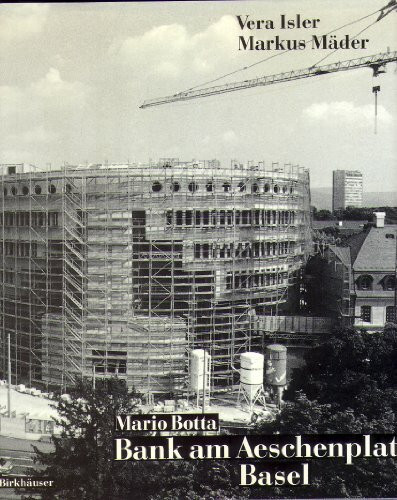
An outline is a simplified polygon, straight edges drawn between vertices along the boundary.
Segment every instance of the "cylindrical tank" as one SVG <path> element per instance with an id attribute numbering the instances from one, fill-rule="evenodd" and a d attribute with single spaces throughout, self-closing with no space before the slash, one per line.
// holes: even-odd
<path id="1" fill-rule="evenodd" d="M 240 382 L 244 391 L 250 400 L 254 398 L 263 383 L 264 365 L 264 357 L 262 354 L 254 352 L 247 352 L 240 355 Z"/>
<path id="2" fill-rule="evenodd" d="M 265 353 L 266 360 L 265 377 L 266 381 L 269 385 L 278 386 L 282 386 L 286 385 L 287 354 L 287 349 L 285 346 L 278 344 L 272 344 L 267 346 L 266 347 L 266 355 Z"/>
<path id="3" fill-rule="evenodd" d="M 202 349 L 196 349 L 191 351 L 190 358 L 190 387 L 194 392 L 198 393 L 203 391 L 204 377 L 204 361 L 206 365 L 206 388 L 210 387 L 210 374 L 211 356 Z"/>

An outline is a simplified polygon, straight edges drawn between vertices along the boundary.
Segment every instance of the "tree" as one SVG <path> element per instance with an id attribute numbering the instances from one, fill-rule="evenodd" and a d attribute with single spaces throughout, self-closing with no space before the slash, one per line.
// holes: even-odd
<path id="1" fill-rule="evenodd" d="M 395 434 L 397 429 L 396 417 L 397 403 L 397 333 L 395 325 L 389 325 L 384 331 L 371 334 L 350 329 L 336 330 L 326 342 L 310 350 L 306 359 L 306 367 L 293 371 L 293 377 L 289 387 L 285 394 L 286 402 L 282 410 L 273 422 L 262 424 L 255 431 L 259 433 L 312 434 L 317 433 L 356 433 L 360 434 L 383 433 Z M 308 498 L 315 497 L 389 497 L 394 495 L 397 490 L 397 464 L 393 459 L 379 458 L 356 458 L 352 465 L 347 466 L 339 459 L 311 460 L 312 483 L 309 488 L 283 489 L 284 496 Z M 260 499 L 260 491 L 255 490 L 258 495 Z"/>
<path id="2" fill-rule="evenodd" d="M 313 210 L 313 219 L 318 221 L 325 220 L 335 220 L 336 218 L 332 213 L 332 212 L 326 209 L 322 209 L 318 210 L 317 209 Z"/>
<path id="3" fill-rule="evenodd" d="M 55 480 L 55 487 L 42 490 L 41 494 L 43 499 L 75 499 L 88 500 L 123 499 L 128 497 L 133 479 L 133 468 L 131 462 L 121 463 L 113 461 L 112 457 L 115 415 L 132 413 L 135 407 L 132 397 L 123 381 L 115 378 L 98 380 L 94 390 L 90 381 L 79 380 L 70 392 L 70 398 L 58 397 L 56 403 L 59 416 L 57 423 L 62 429 L 60 436 L 53 436 L 54 451 L 45 454 L 34 447 L 38 463 L 46 469 L 37 470 L 34 475 Z M 30 492 L 37 494 L 37 489 Z"/>
<path id="4" fill-rule="evenodd" d="M 141 500 L 169 500 L 179 498 L 194 500 L 224 498 L 240 500 L 248 497 L 234 485 L 239 484 L 235 475 L 235 464 L 217 460 L 193 461 L 113 461 L 114 420 L 116 415 L 136 413 L 136 406 L 133 401 L 135 395 L 129 392 L 123 381 L 116 379 L 99 379 L 94 390 L 91 381 L 80 380 L 70 392 L 70 398 L 57 397 L 56 403 L 59 415 L 58 424 L 62 430 L 60 436 L 53 436 L 54 450 L 49 453 L 44 453 L 35 448 L 38 463 L 41 467 L 34 472 L 29 471 L 29 475 L 55 480 L 55 486 L 39 491 L 43 500 L 124 500 L 128 499 Z M 37 498 L 37 489 L 25 490 L 25 494 L 32 493 L 31 499 Z"/>
<path id="5" fill-rule="evenodd" d="M 353 329 L 344 329 L 333 333 L 327 341 L 315 348 L 311 349 L 306 361 L 305 367 L 294 371 L 293 378 L 285 395 L 287 400 L 296 401 L 297 395 L 301 390 L 310 400 L 315 400 L 322 404 L 331 404 L 334 411 L 345 411 L 350 408 L 358 415 L 365 415 L 369 422 L 374 421 L 370 426 L 375 426 L 389 413 L 397 413 L 397 336 L 396 329 L 392 327 L 377 333 L 360 332 Z"/>

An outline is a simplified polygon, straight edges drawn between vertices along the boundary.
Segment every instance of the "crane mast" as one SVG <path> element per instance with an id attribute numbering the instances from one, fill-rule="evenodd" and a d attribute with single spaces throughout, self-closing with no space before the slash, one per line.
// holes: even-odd
<path id="1" fill-rule="evenodd" d="M 342 71 L 347 71 L 367 67 L 372 68 L 374 77 L 379 74 L 385 72 L 385 64 L 397 61 L 397 51 L 381 53 L 375 55 L 362 57 L 319 66 L 313 66 L 308 68 L 290 71 L 277 74 L 263 76 L 257 78 L 198 89 L 184 91 L 173 95 L 146 100 L 140 107 L 141 109 L 159 105 L 205 97 L 261 86 L 266 86 L 291 81 L 334 73 Z"/>

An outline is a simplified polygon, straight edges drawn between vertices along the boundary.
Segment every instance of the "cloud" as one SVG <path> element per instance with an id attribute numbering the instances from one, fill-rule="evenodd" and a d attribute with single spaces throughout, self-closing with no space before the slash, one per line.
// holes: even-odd
<path id="1" fill-rule="evenodd" d="M 143 34 L 135 37 L 129 37 L 114 45 L 110 49 L 111 54 L 116 56 L 117 60 L 132 67 L 141 74 L 152 75 L 161 75 L 167 78 L 177 78 L 186 72 L 204 75 L 211 74 L 226 60 L 229 64 L 233 54 L 237 53 L 236 44 L 237 24 L 233 16 L 225 15 L 202 31 L 191 34 L 184 25 L 178 24 L 163 25 L 154 27 Z"/>
<path id="2" fill-rule="evenodd" d="M 78 106 L 82 106 L 90 89 L 84 84 L 78 81 L 72 82 L 63 80 L 58 69 L 54 68 L 50 68 L 45 76 L 25 87 L 11 86 L 0 86 L 0 116 L 5 117 L 15 117 L 22 123 L 24 117 L 28 117 L 30 113 L 43 113 L 52 110 L 67 109 L 70 105 Z"/>
<path id="3" fill-rule="evenodd" d="M 85 85 L 80 82 L 69 82 L 62 79 L 59 70 L 55 68 L 50 68 L 44 77 L 31 85 L 31 91 L 36 97 L 48 99 L 49 98 L 57 99 L 61 96 L 63 105 L 75 103 L 73 104 L 81 103 L 84 99 L 87 89 L 86 85 Z"/>
<path id="4" fill-rule="evenodd" d="M 48 144 L 52 144 L 61 137 L 65 140 L 65 128 L 67 132 L 67 137 L 77 134 L 79 129 L 72 130 L 71 126 L 73 122 L 82 123 L 87 111 L 87 106 L 91 88 L 78 81 L 67 81 L 63 79 L 58 69 L 51 67 L 43 77 L 26 86 L 0 86 L 0 137 L 2 156 L 5 159 L 7 149 L 7 161 L 14 161 L 18 154 L 26 160 L 26 149 L 32 153 L 38 150 L 46 150 Z"/>
<path id="5" fill-rule="evenodd" d="M 49 9 L 49 5 L 43 4 L 9 4 L 0 6 L 0 38 L 4 41 L 16 41 L 25 39 L 38 34 L 41 32 L 47 20 Z"/>
<path id="6" fill-rule="evenodd" d="M 364 127 L 374 123 L 374 106 L 370 104 L 358 106 L 351 102 L 342 101 L 326 103 L 328 102 L 314 103 L 304 110 L 303 111 L 303 116 L 314 121 L 345 122 L 343 123 L 353 124 L 357 126 Z M 389 125 L 393 120 L 392 115 L 382 106 L 378 106 L 378 121 Z"/>

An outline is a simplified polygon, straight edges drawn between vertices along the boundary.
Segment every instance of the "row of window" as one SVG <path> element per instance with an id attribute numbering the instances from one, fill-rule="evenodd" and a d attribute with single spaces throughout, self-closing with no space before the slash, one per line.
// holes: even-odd
<path id="1" fill-rule="evenodd" d="M 268 286 L 279 284 L 288 284 L 288 273 L 285 272 L 281 273 L 273 273 L 259 272 L 254 273 L 242 273 L 228 274 L 226 278 L 226 289 L 235 289 L 252 288 Z"/>
<path id="2" fill-rule="evenodd" d="M 292 186 L 289 187 L 285 185 L 281 186 L 277 184 L 271 185 L 270 183 L 266 183 L 262 186 L 257 182 L 251 183 L 247 181 L 240 181 L 236 187 L 236 191 L 241 192 L 245 192 L 248 188 L 251 193 L 255 193 L 259 194 L 261 192 L 265 193 L 286 194 L 293 194 L 294 190 Z M 200 186 L 197 182 L 193 181 L 188 184 L 188 189 L 192 194 L 200 190 Z M 163 184 L 158 181 L 152 182 L 152 191 L 157 193 L 163 191 Z M 227 193 L 232 191 L 232 184 L 228 181 L 224 181 L 220 186 L 222 191 Z M 205 185 L 205 192 L 211 193 L 215 191 L 215 183 L 212 181 L 208 181 Z M 171 183 L 169 187 L 172 192 L 179 192 L 181 189 L 181 184 L 176 181 Z"/>
<path id="3" fill-rule="evenodd" d="M 6 256 L 29 257 L 37 257 L 37 243 L 33 242 L 22 242 L 6 241 L 2 247 L 0 244 L 0 255 L 3 254 Z"/>
<path id="4" fill-rule="evenodd" d="M 32 212 L 24 211 L 18 212 L 8 212 L 0 213 L 0 227 L 4 225 L 4 227 L 16 226 L 19 227 L 58 227 L 58 212 L 40 212 L 36 211 Z"/>
<path id="5" fill-rule="evenodd" d="M 372 321 L 372 307 L 368 305 L 363 305 L 365 306 L 361 306 L 361 318 L 363 322 L 371 323 Z M 386 322 L 391 322 L 395 323 L 396 321 L 396 307 L 394 306 L 386 306 Z"/>
<path id="6" fill-rule="evenodd" d="M 236 244 L 232 243 L 222 245 L 205 243 L 194 243 L 194 255 L 196 259 L 229 258 L 246 258 L 279 255 L 286 255 L 290 253 L 294 253 L 295 247 L 295 241 L 283 241 L 279 242 L 256 242 L 240 243 Z"/>
<path id="7" fill-rule="evenodd" d="M 260 210 L 256 209 L 254 210 L 198 210 L 167 210 L 166 215 L 167 225 L 196 227 L 203 226 L 228 226 L 232 227 L 242 225 L 250 226 L 255 225 L 259 226 L 272 225 L 294 225 L 296 217 L 294 211 L 284 210 L 280 211 L 274 210 Z"/>
<path id="8" fill-rule="evenodd" d="M 14 271 L 4 271 L 4 274 L 1 270 L 0 275 L 0 281 L 5 283 L 8 284 L 14 284 L 15 280 L 15 275 Z"/>
<path id="9" fill-rule="evenodd" d="M 373 290 L 373 277 L 370 275 L 363 275 L 359 276 L 356 282 L 358 290 L 368 291 Z M 391 275 L 386 275 L 381 281 L 382 288 L 387 291 L 395 290 L 396 280 L 395 276 Z"/>
<path id="10" fill-rule="evenodd" d="M 3 192 L 5 197 L 6 196 L 12 195 L 13 196 L 22 195 L 26 196 L 30 194 L 30 187 L 26 185 L 19 187 L 14 185 L 10 188 L 4 187 Z M 43 194 L 42 190 L 42 186 L 36 184 L 33 188 L 33 193 L 37 195 L 39 195 Z M 56 186 L 53 184 L 49 184 L 48 187 L 48 193 L 50 194 L 54 194 L 58 191 L 57 190 Z"/>

